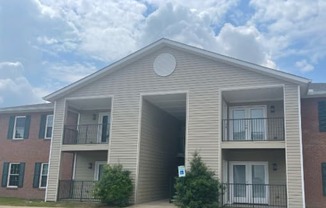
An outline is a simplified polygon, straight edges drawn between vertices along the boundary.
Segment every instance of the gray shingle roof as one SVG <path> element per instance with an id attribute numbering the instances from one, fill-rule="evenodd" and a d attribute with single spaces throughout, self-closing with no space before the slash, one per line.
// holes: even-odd
<path id="1" fill-rule="evenodd" d="M 10 107 L 0 108 L 0 113 L 4 113 L 21 112 L 40 112 L 49 111 L 53 111 L 54 107 L 53 103 L 40 103 L 42 104 L 24 105 L 20 106 L 16 106 Z"/>
<path id="2" fill-rule="evenodd" d="M 307 95 L 308 96 L 326 96 L 326 83 L 310 83 L 309 88 Z"/>

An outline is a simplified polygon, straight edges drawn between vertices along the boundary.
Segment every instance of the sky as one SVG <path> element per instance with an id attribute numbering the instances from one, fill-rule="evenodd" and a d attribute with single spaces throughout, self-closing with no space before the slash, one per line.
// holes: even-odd
<path id="1" fill-rule="evenodd" d="M 315 82 L 326 82 L 326 0 L 204 0 L 67 0 L 0 0 L 0 107 L 14 106 L 44 102 L 42 97 L 90 74 L 95 72 L 161 38 L 166 38 L 246 61 L 308 78 Z"/>

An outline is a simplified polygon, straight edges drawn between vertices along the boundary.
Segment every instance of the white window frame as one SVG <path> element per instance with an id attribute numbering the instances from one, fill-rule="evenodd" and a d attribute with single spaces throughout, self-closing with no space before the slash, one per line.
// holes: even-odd
<path id="1" fill-rule="evenodd" d="M 100 165 L 104 165 L 107 164 L 107 161 L 95 161 L 95 165 L 94 176 L 94 180 L 97 181 L 99 180 L 99 169 Z"/>
<path id="2" fill-rule="evenodd" d="M 53 117 L 54 119 L 53 114 L 48 115 L 46 117 L 46 121 L 44 135 L 44 139 L 52 139 L 53 131 Z M 48 132 L 48 117 L 49 117 L 52 116 L 52 126 L 51 137 L 47 137 L 47 132 L 48 134 L 47 130 Z"/>
<path id="3" fill-rule="evenodd" d="M 10 176 L 18 175 L 18 184 L 19 182 L 20 173 L 16 174 L 11 174 L 12 165 L 19 165 L 19 168 L 21 168 L 20 165 L 20 163 L 9 163 L 8 173 L 7 182 L 7 187 L 10 188 L 17 188 L 18 186 L 19 185 L 15 186 L 11 186 L 9 185 L 10 181 Z"/>
<path id="4" fill-rule="evenodd" d="M 246 177 L 246 184 L 252 184 L 252 174 L 251 169 L 253 165 L 263 165 L 265 170 L 265 184 L 269 184 L 269 165 L 268 161 L 230 161 L 229 164 L 229 179 L 231 184 L 235 183 L 234 182 L 233 173 L 233 166 L 236 165 L 245 165 Z M 240 201 L 246 203 L 257 203 L 256 199 L 253 199 L 247 195 L 246 195 L 246 197 L 241 197 L 235 201 Z M 267 197 L 258 199 L 258 202 L 262 202 L 262 204 L 269 204 L 269 188 L 267 185 L 266 190 L 266 196 Z M 250 191 L 248 186 L 246 192 L 248 194 L 251 190 Z M 228 190 L 230 191 L 230 196 L 232 196 L 232 189 Z M 232 199 L 237 199 L 233 195 Z M 233 201 L 230 202 L 233 203 Z"/>
<path id="5" fill-rule="evenodd" d="M 103 143 L 101 142 L 102 138 L 102 125 L 103 125 L 102 121 L 104 116 L 108 116 L 108 128 L 110 128 L 111 120 L 111 113 L 109 112 L 100 112 L 98 118 L 99 116 L 98 120 L 98 124 L 97 139 L 97 143 Z M 110 139 L 109 137 L 108 140 Z M 109 136 L 110 138 L 110 135 Z"/>
<path id="6" fill-rule="evenodd" d="M 47 188 L 47 183 L 46 186 L 41 186 L 42 178 L 44 176 L 48 177 L 48 171 L 45 176 L 44 174 L 43 176 L 43 173 L 44 165 L 48 165 L 48 163 L 41 163 L 41 166 L 39 180 L 39 188 L 44 189 L 42 188 Z M 49 172 L 49 169 L 48 170 Z"/>
<path id="7" fill-rule="evenodd" d="M 13 140 L 23 140 L 24 138 L 25 130 L 26 132 L 25 125 L 24 128 L 24 133 L 22 137 L 20 138 L 16 138 L 16 129 L 17 119 L 20 118 L 25 118 L 25 123 L 26 121 L 26 116 L 15 116 L 15 119 L 13 131 Z"/>

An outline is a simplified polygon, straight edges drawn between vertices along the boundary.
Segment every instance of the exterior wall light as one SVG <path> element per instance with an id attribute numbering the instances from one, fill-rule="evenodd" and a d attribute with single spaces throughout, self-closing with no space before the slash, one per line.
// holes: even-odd
<path id="1" fill-rule="evenodd" d="M 277 163 L 273 163 L 272 166 L 273 171 L 277 171 L 278 167 Z"/>
<path id="2" fill-rule="evenodd" d="M 270 106 L 270 111 L 271 113 L 275 113 L 275 106 L 273 105 Z"/>

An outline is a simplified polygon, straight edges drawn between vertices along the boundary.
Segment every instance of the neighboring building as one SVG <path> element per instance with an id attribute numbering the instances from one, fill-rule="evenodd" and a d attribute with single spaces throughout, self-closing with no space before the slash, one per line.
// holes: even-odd
<path id="1" fill-rule="evenodd" d="M 310 85 L 308 93 L 302 101 L 302 114 L 302 136 L 303 142 L 304 164 L 306 203 L 307 208 L 322 208 L 326 206 L 326 83 L 317 83 L 319 84 L 312 83 Z"/>
<path id="2" fill-rule="evenodd" d="M 33 105 L 5 108 L 0 109 L 0 165 L 1 181 L 0 196 L 5 197 L 18 197 L 32 199 L 44 199 L 45 191 L 47 184 L 48 162 L 50 146 L 52 136 L 53 118 L 53 104 L 36 104 L 38 105 Z"/>
<path id="3" fill-rule="evenodd" d="M 0 190 L 0 196 L 11 196 L 27 198 L 43 198 L 47 201 L 70 199 L 86 200 L 94 198 L 92 194 L 95 182 L 101 177 L 104 164 L 121 164 L 130 171 L 134 182 L 133 203 L 139 203 L 163 199 L 170 197 L 173 179 L 177 174 L 177 165 L 186 165 L 187 169 L 193 153 L 197 150 L 205 163 L 214 171 L 226 187 L 222 202 L 233 207 L 257 204 L 266 207 L 323 207 L 326 203 L 326 113 L 326 84 L 315 84 L 304 78 L 263 67 L 168 40 L 162 39 L 91 75 L 45 97 L 46 100 L 54 103 L 0 109 L 0 153 L 2 186 Z"/>
<path id="4" fill-rule="evenodd" d="M 223 200 L 223 204 L 261 204 L 279 207 L 301 207 L 305 206 L 300 101 L 307 91 L 310 80 L 275 70 L 270 69 L 168 40 L 162 39 L 91 75 L 45 97 L 46 100 L 54 103 L 54 122 L 47 190 L 45 201 L 54 201 L 63 199 L 90 198 L 94 181 L 101 177 L 102 165 L 106 163 L 120 163 L 131 172 L 134 183 L 133 203 L 139 203 L 168 198 L 171 182 L 176 173 L 177 166 L 184 163 L 188 169 L 193 154 L 197 149 L 205 162 L 217 175 L 227 187 Z M 61 163 L 63 155 L 69 155 L 73 158 L 73 169 Z M 71 172 L 72 178 L 68 180 L 61 174 L 62 170 Z"/>

